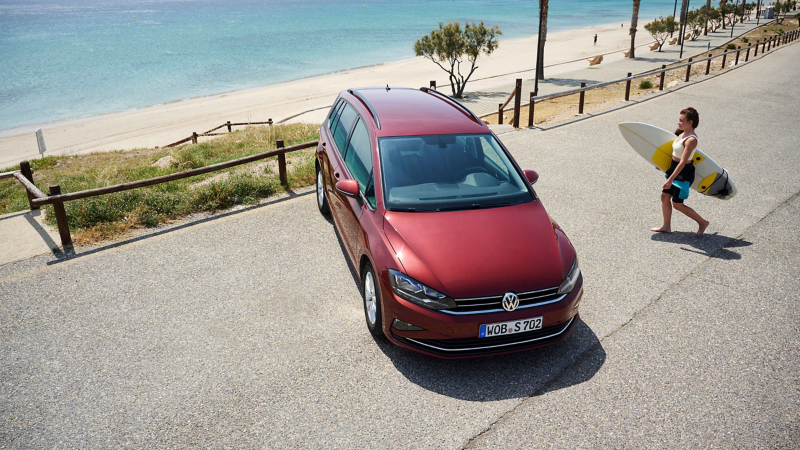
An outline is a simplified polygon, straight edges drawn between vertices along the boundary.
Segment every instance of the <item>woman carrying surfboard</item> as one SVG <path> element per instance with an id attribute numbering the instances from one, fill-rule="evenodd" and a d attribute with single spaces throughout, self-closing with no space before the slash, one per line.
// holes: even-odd
<path id="1" fill-rule="evenodd" d="M 673 207 L 698 223 L 699 228 L 696 234 L 701 235 L 705 232 L 710 222 L 704 219 L 694 210 L 684 204 L 684 199 L 688 197 L 689 186 L 694 182 L 695 174 L 695 167 L 692 162 L 698 142 L 695 129 L 699 124 L 699 114 L 694 108 L 690 107 L 680 111 L 678 127 L 675 133 L 678 137 L 672 144 L 672 160 L 670 168 L 666 172 L 667 180 L 663 183 L 661 198 L 663 218 L 663 226 L 655 228 L 650 231 L 671 233 L 671 219 Z"/>

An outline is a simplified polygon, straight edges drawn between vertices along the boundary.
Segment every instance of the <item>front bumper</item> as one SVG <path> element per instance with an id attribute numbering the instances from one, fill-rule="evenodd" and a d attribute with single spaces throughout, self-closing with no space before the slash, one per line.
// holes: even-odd
<path id="1" fill-rule="evenodd" d="M 574 289 L 562 299 L 554 303 L 508 312 L 468 315 L 453 315 L 424 308 L 397 297 L 388 285 L 388 281 L 381 280 L 381 285 L 384 313 L 384 334 L 396 345 L 415 352 L 439 358 L 451 359 L 508 353 L 540 347 L 557 343 L 565 339 L 572 331 L 579 320 L 578 313 L 578 306 L 583 293 L 583 279 L 582 274 Z M 538 316 L 543 316 L 542 328 L 536 331 L 485 338 L 478 338 L 480 325 L 524 319 Z M 401 331 L 390 327 L 394 318 L 424 328 L 424 331 Z"/>

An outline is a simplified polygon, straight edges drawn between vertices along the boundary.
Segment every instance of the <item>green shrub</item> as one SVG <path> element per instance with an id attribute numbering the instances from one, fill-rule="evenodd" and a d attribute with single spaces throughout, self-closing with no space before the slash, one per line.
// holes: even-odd
<path id="1" fill-rule="evenodd" d="M 734 50 L 736 49 L 736 45 L 732 43 L 728 43 L 726 47 L 727 50 Z"/>
<path id="2" fill-rule="evenodd" d="M 653 87 L 653 83 L 649 80 L 642 80 L 639 85 L 639 89 L 650 89 Z"/>
<path id="3" fill-rule="evenodd" d="M 749 43 L 749 39 L 746 37 L 742 37 L 742 41 L 745 43 Z"/>

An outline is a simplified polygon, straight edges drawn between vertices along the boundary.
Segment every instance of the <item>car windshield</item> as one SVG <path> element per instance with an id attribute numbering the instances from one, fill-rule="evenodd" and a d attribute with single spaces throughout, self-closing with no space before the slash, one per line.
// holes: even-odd
<path id="1" fill-rule="evenodd" d="M 380 138 L 379 143 L 382 180 L 385 207 L 390 210 L 403 211 L 444 211 L 513 205 L 535 200 L 493 134 L 471 135 L 435 135 Z"/>

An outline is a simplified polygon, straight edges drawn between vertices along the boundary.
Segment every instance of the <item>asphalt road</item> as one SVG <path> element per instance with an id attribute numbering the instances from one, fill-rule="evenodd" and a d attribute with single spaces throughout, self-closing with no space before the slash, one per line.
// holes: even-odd
<path id="1" fill-rule="evenodd" d="M 223 448 L 613 448 L 687 447 L 796 448 L 800 445 L 798 324 L 800 176 L 796 126 L 800 45 L 786 45 L 760 61 L 628 107 L 557 126 L 502 135 L 520 165 L 540 171 L 537 192 L 576 245 L 585 279 L 582 321 L 567 342 L 544 349 L 498 357 L 459 361 L 439 361 L 406 352 L 367 334 L 358 290 L 332 225 L 318 214 L 311 194 L 210 219 L 188 223 L 117 244 L 79 251 L 76 257 L 62 260 L 49 256 L 0 266 L 0 448 L 208 447 Z M 668 128 L 676 123 L 678 110 L 690 104 L 700 110 L 699 145 L 732 173 L 740 193 L 727 203 L 693 194 L 687 202 L 712 222 L 706 237 L 694 237 L 689 219 L 676 216 L 672 235 L 651 234 L 649 227 L 660 224 L 659 193 L 663 178 L 630 150 L 615 126 L 620 121 L 642 121 Z"/>

